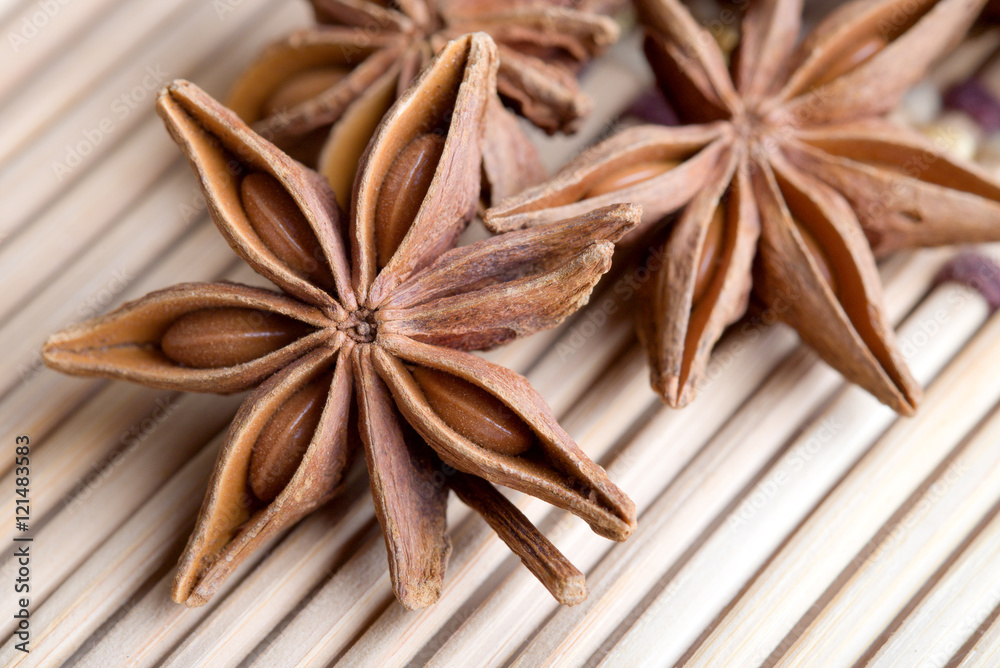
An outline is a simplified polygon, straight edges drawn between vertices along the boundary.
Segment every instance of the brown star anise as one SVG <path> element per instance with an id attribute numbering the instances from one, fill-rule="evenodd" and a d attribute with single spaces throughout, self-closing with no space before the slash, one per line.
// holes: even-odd
<path id="1" fill-rule="evenodd" d="M 576 84 L 575 71 L 618 39 L 615 22 L 567 0 L 521 0 L 499 3 L 476 0 L 408 0 L 387 3 L 364 0 L 311 0 L 319 25 L 296 32 L 269 47 L 242 75 L 231 91 L 227 104 L 265 137 L 326 176 L 339 196 L 350 192 L 357 160 L 383 113 L 447 41 L 472 31 L 485 31 L 497 42 L 500 56 L 498 87 L 500 94 L 522 114 L 545 131 L 570 131 L 591 105 Z M 545 177 L 532 145 L 522 134 L 514 118 L 498 104 L 491 106 L 483 159 L 489 195 L 497 201 Z"/>
<path id="2" fill-rule="evenodd" d="M 637 323 L 650 360 L 653 385 L 670 405 L 686 405 L 703 377 L 710 352 L 726 326 L 744 315 L 751 289 L 775 316 L 787 323 L 832 366 L 900 413 L 912 414 L 921 393 L 900 355 L 885 310 L 875 258 L 898 248 L 1000 239 L 1000 186 L 974 166 L 956 161 L 915 131 L 891 124 L 882 117 L 965 31 L 983 3 L 978 0 L 890 0 L 851 2 L 839 7 L 799 44 L 800 0 L 763 0 L 747 4 L 740 44 L 729 68 L 715 41 L 676 0 L 642 0 L 636 4 L 647 28 L 646 53 L 663 90 L 686 126 L 643 126 L 629 129 L 584 152 L 549 182 L 514 196 L 486 214 L 488 225 L 497 232 L 541 224 L 615 202 L 641 202 L 645 230 L 653 226 L 651 269 Z M 654 225 L 667 214 L 680 210 L 668 225 Z"/>
<path id="3" fill-rule="evenodd" d="M 609 267 L 614 241 L 639 221 L 638 207 L 616 206 L 554 226 L 452 248 L 478 204 L 481 139 L 489 97 L 495 94 L 496 52 L 491 40 L 481 33 L 450 42 L 382 122 L 359 168 L 347 231 L 326 180 L 275 148 L 191 83 L 175 82 L 158 97 L 157 109 L 199 177 L 213 220 L 236 252 L 284 293 L 227 283 L 182 284 L 155 293 L 52 336 L 42 351 L 47 364 L 66 373 L 122 378 L 156 387 L 226 393 L 254 388 L 230 427 L 194 532 L 181 559 L 173 596 L 191 606 L 205 602 L 229 573 L 260 544 L 337 494 L 354 444 L 363 443 L 377 516 L 383 528 L 396 597 L 408 608 L 421 608 L 437 600 L 450 547 L 445 528 L 445 504 L 449 487 L 484 517 L 561 602 L 575 603 L 587 595 L 582 577 L 490 482 L 524 491 L 581 516 L 602 536 L 623 541 L 635 526 L 634 505 L 561 429 L 547 405 L 522 376 L 463 351 L 492 347 L 557 323 L 587 300 L 591 288 Z"/>

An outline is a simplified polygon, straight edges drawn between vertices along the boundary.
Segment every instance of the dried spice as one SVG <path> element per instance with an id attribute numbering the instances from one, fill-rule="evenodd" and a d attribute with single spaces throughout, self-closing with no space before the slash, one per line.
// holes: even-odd
<path id="1" fill-rule="evenodd" d="M 241 406 L 222 449 L 195 530 L 182 557 L 173 592 L 176 601 L 202 605 L 236 566 L 262 543 L 337 494 L 353 451 L 364 450 L 377 515 L 384 532 L 395 595 L 408 608 L 424 607 L 438 599 L 450 546 L 446 533 L 445 508 L 449 487 L 481 514 L 561 602 L 573 604 L 587 595 L 582 576 L 491 484 L 522 490 L 582 517 L 599 535 L 623 541 L 635 526 L 634 505 L 572 441 L 525 378 L 464 351 L 488 348 L 553 325 L 587 301 L 591 288 L 609 267 L 614 241 L 639 221 L 638 207 L 618 205 L 547 228 L 516 233 L 453 249 L 455 239 L 475 211 L 479 191 L 480 141 L 496 79 L 497 53 L 489 38 L 479 33 L 451 42 L 383 120 L 360 165 L 347 228 L 326 180 L 281 152 L 192 84 L 176 81 L 158 99 L 158 111 L 200 179 L 213 220 L 236 252 L 283 293 L 228 283 L 183 284 L 151 294 L 102 317 L 72 327 L 49 338 L 42 353 L 47 364 L 66 373 L 123 378 L 155 387 L 223 393 L 256 388 Z"/>
<path id="2" fill-rule="evenodd" d="M 692 400 L 712 349 L 726 326 L 744 315 L 751 290 L 773 314 L 788 324 L 833 367 L 901 414 L 912 414 L 921 393 L 899 353 L 885 310 L 875 258 L 900 248 L 1000 239 L 1000 186 L 978 168 L 952 159 L 918 132 L 891 124 L 883 118 L 937 58 L 958 41 L 984 3 L 961 0 L 888 0 L 848 3 L 839 7 L 799 44 L 801 1 L 767 0 L 750 3 L 743 18 L 741 41 L 729 67 L 716 43 L 677 0 L 642 0 L 636 4 L 647 30 L 646 54 L 661 87 L 685 125 L 678 127 L 643 126 L 629 129 L 584 152 L 550 181 L 507 200 L 487 213 L 487 223 L 495 232 L 535 226 L 615 202 L 629 201 L 643 204 L 643 227 L 660 262 L 647 283 L 637 326 L 649 356 L 653 385 L 667 402 L 678 407 Z M 677 211 L 665 226 L 656 223 Z"/>
<path id="3" fill-rule="evenodd" d="M 444 43 L 468 32 L 485 31 L 499 44 L 498 90 L 508 104 L 547 132 L 570 131 L 591 106 L 577 86 L 575 72 L 617 40 L 617 26 L 610 19 L 566 1 L 542 0 L 490 3 L 474 0 L 413 0 L 391 4 L 354 0 L 312 0 L 318 25 L 294 33 L 270 47 L 238 78 L 227 104 L 264 136 L 328 177 L 335 193 L 348 193 L 354 177 L 353 168 L 380 118 Z M 545 175 L 533 147 L 501 104 L 490 105 L 484 156 L 488 196 L 497 201 L 541 180 Z"/>

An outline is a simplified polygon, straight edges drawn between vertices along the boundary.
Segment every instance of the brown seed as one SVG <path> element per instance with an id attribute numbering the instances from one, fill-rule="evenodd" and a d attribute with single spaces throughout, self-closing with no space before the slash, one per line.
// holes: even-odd
<path id="1" fill-rule="evenodd" d="M 697 305 L 701 300 L 711 285 L 718 271 L 721 258 L 725 224 L 725 208 L 721 205 L 715 209 L 708 227 L 697 270 L 692 304 Z"/>
<path id="2" fill-rule="evenodd" d="M 277 350 L 306 335 L 311 329 L 308 325 L 281 315 L 266 313 L 245 308 L 223 307 L 202 309 L 187 313 L 172 323 L 162 336 L 160 346 L 163 353 L 176 363 L 193 368 L 223 368 L 252 361 Z"/>
<path id="3" fill-rule="evenodd" d="M 282 83 L 273 93 L 264 104 L 262 111 L 262 116 L 268 116 L 291 109 L 323 92 L 337 84 L 348 74 L 349 70 L 339 67 L 325 67 L 307 70 L 297 74 Z"/>
<path id="4" fill-rule="evenodd" d="M 872 34 L 863 39 L 851 43 L 847 49 L 824 70 L 818 74 L 810 85 L 810 89 L 815 89 L 828 83 L 856 68 L 874 56 L 888 45 L 888 41 L 880 35 Z"/>
<path id="5" fill-rule="evenodd" d="M 660 175 L 678 166 L 678 162 L 670 160 L 658 160 L 660 161 L 640 162 L 603 178 L 590 188 L 584 198 L 591 198 L 627 188 Z"/>
<path id="6" fill-rule="evenodd" d="M 249 479 L 252 491 L 258 499 L 268 502 L 277 497 L 290 481 L 299 466 L 319 423 L 332 380 L 332 374 L 327 374 L 309 383 L 290 398 L 276 411 L 262 431 L 253 447 L 250 460 Z"/>
<path id="7" fill-rule="evenodd" d="M 823 277 L 830 286 L 835 295 L 838 293 L 838 286 L 833 274 L 828 257 L 817 238 L 798 220 L 793 217 L 793 221 L 808 250 L 816 263 Z"/>
<path id="8" fill-rule="evenodd" d="M 476 385 L 447 373 L 417 366 L 412 373 L 431 407 L 448 426 L 474 443 L 499 454 L 515 456 L 523 453 L 530 448 L 534 440 L 534 435 L 529 426 L 494 396 Z"/>
<path id="9" fill-rule="evenodd" d="M 263 172 L 256 172 L 245 176 L 240 185 L 241 200 L 252 227 L 267 247 L 296 273 L 329 292 L 334 288 L 332 275 L 319 250 L 318 242 L 305 217 L 292 197 L 276 178 Z"/>
<path id="10" fill-rule="evenodd" d="M 442 154 L 445 138 L 433 133 L 426 133 L 415 138 L 401 151 L 388 171 L 382 185 L 375 216 L 377 261 L 380 268 L 386 266 L 408 231 L 429 188 Z"/>

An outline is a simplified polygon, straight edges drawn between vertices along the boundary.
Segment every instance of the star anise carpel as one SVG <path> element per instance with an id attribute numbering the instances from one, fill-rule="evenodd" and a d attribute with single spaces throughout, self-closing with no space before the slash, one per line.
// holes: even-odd
<path id="1" fill-rule="evenodd" d="M 182 557 L 172 596 L 190 605 L 205 603 L 226 576 L 257 547 L 337 494 L 354 450 L 364 451 L 376 513 L 383 530 L 395 595 L 408 608 L 424 607 L 438 599 L 450 547 L 444 521 L 449 487 L 481 514 L 562 603 L 576 603 L 587 593 L 581 576 L 492 484 L 518 489 L 575 513 L 605 537 L 623 541 L 635 526 L 635 507 L 559 425 L 542 398 L 523 377 L 466 351 L 491 347 L 557 324 L 586 301 L 593 286 L 610 265 L 613 242 L 639 222 L 638 207 L 617 205 L 546 228 L 519 232 L 455 248 L 456 239 L 475 213 L 480 191 L 481 141 L 495 86 L 497 52 L 490 38 L 480 33 L 449 42 L 385 116 L 360 162 L 348 217 L 340 210 L 325 179 L 286 155 L 191 83 L 175 82 L 160 95 L 157 110 L 198 176 L 213 220 L 234 250 L 281 292 L 228 283 L 184 284 L 162 290 L 53 336 L 44 347 L 46 363 L 71 374 L 110 376 L 178 390 L 221 392 L 252 390 L 230 427 L 194 532 Z"/>
<path id="2" fill-rule="evenodd" d="M 892 124 L 883 117 L 969 27 L 983 3 L 977 0 L 887 0 L 850 2 L 839 7 L 799 43 L 801 4 L 798 0 L 764 0 L 747 4 L 739 46 L 729 64 L 715 41 L 677 0 L 640 0 L 636 3 L 647 32 L 645 50 L 660 86 L 683 124 L 677 127 L 643 126 L 630 128 L 583 152 L 548 182 L 511 197 L 487 213 L 487 224 L 495 231 L 532 227 L 619 201 L 643 205 L 643 237 L 662 259 L 644 286 L 644 307 L 638 310 L 638 329 L 648 354 L 653 385 L 667 402 L 678 407 L 690 401 L 704 375 L 710 352 L 726 327 L 744 315 L 751 291 L 775 317 L 791 325 L 824 360 L 898 412 L 912 414 L 921 394 L 899 351 L 885 309 L 875 258 L 900 248 L 1000 239 L 1000 186 L 975 166 L 954 160 L 915 130 Z"/>
<path id="3" fill-rule="evenodd" d="M 477 30 L 490 34 L 499 46 L 498 90 L 506 103 L 545 131 L 571 131 L 592 105 L 576 83 L 576 71 L 617 40 L 617 25 L 610 19 L 572 3 L 553 0 L 519 0 L 515 2 L 490 3 L 479 0 L 414 0 L 386 3 L 363 0 L 311 0 L 318 25 L 295 32 L 266 49 L 234 84 L 227 104 L 274 143 L 327 176 L 338 195 L 350 193 L 356 161 L 381 116 L 446 41 Z M 533 146 L 501 104 L 491 105 L 483 156 L 489 197 L 503 198 L 545 177 Z"/>

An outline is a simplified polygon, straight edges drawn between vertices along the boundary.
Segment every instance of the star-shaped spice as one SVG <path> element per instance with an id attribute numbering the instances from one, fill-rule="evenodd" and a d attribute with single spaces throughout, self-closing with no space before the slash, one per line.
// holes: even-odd
<path id="1" fill-rule="evenodd" d="M 677 127 L 643 126 L 628 129 L 583 153 L 549 182 L 508 199 L 486 215 L 495 232 L 537 225 L 615 202 L 640 202 L 653 250 L 637 326 L 648 353 L 654 387 L 671 406 L 689 403 L 704 374 L 711 350 L 725 328 L 745 313 L 751 289 L 775 317 L 787 323 L 832 366 L 900 413 L 913 413 L 921 392 L 899 353 L 885 309 L 874 258 L 900 248 L 1000 239 L 1000 186 L 976 167 L 952 159 L 917 132 L 891 124 L 882 117 L 971 24 L 983 2 L 976 0 L 889 0 L 853 2 L 840 6 L 799 44 L 800 0 L 763 0 L 747 4 L 740 44 L 729 67 L 712 36 L 675 0 L 643 0 L 637 3 L 647 29 L 646 54 L 661 87 L 685 125 Z"/>
<path id="2" fill-rule="evenodd" d="M 635 526 L 634 505 L 560 428 L 546 404 L 523 377 L 464 351 L 491 347 L 556 324 L 586 301 L 594 284 L 609 267 L 614 241 L 639 221 L 638 208 L 620 205 L 550 227 L 452 248 L 477 206 L 484 113 L 495 88 L 496 52 L 490 37 L 479 34 L 452 41 L 387 115 L 360 164 L 348 230 L 325 180 L 273 146 L 192 84 L 177 81 L 160 95 L 157 109 L 199 177 L 213 220 L 236 252 L 283 293 L 228 283 L 179 284 L 52 336 L 42 351 L 47 364 L 67 373 L 122 378 L 160 388 L 226 393 L 253 388 L 230 428 L 194 532 L 183 555 L 173 593 L 175 600 L 197 606 L 208 599 L 226 576 L 261 543 L 337 494 L 355 443 L 363 444 L 377 515 L 383 528 L 396 597 L 409 608 L 423 607 L 437 600 L 450 547 L 444 521 L 449 487 L 483 516 L 560 601 L 573 604 L 587 595 L 582 576 L 490 482 L 523 491 L 579 515 L 602 536 L 623 541 Z"/>
<path id="3" fill-rule="evenodd" d="M 363 0 L 312 0 L 318 25 L 294 33 L 269 47 L 239 78 L 232 90 L 227 104 L 258 131 L 291 154 L 326 175 L 338 196 L 349 193 L 354 177 L 354 167 L 381 116 L 446 41 L 477 30 L 490 34 L 499 46 L 498 90 L 508 104 L 546 131 L 570 131 L 591 106 L 576 83 L 576 71 L 617 40 L 617 26 L 610 19 L 565 0 L 521 0 L 500 3 L 477 0 L 412 0 L 388 3 Z M 545 177 L 532 144 L 524 137 L 515 119 L 498 104 L 490 106 L 484 157 L 488 195 L 497 201 Z"/>

